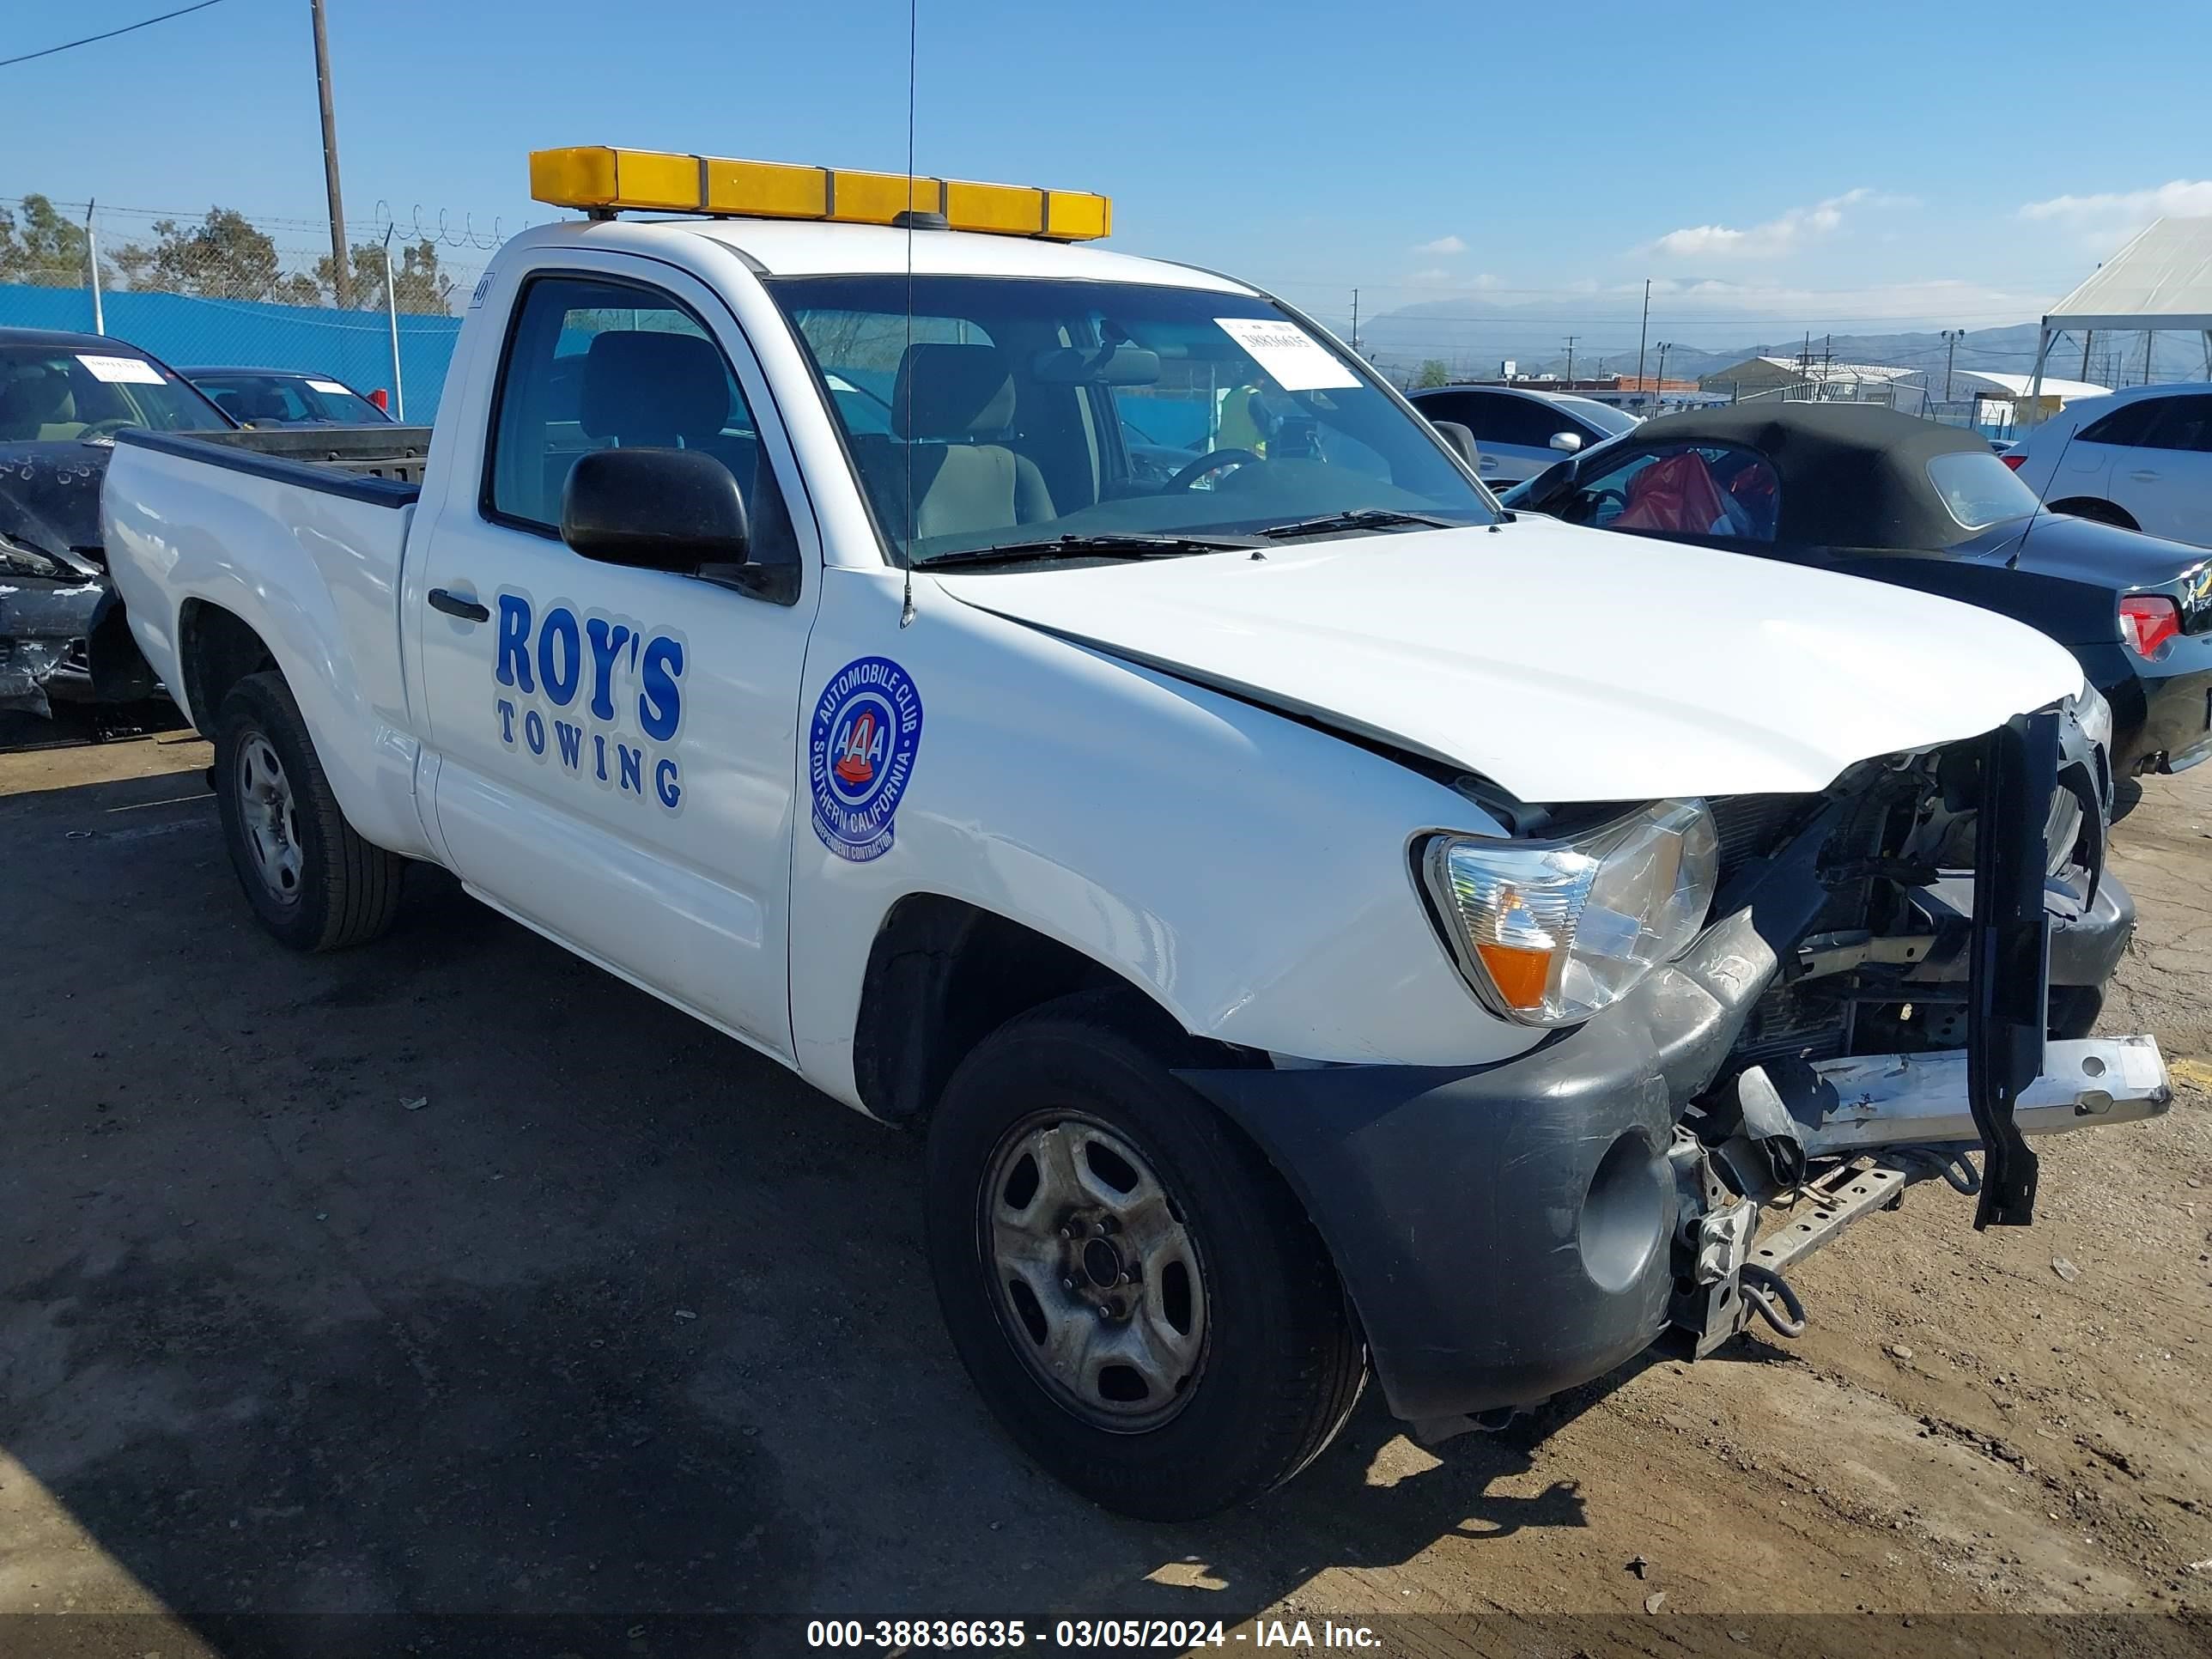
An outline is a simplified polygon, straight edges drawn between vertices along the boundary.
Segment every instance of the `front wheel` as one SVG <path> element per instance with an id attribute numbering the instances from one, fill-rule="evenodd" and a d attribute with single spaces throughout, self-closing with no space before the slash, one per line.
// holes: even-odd
<path id="1" fill-rule="evenodd" d="M 386 932 L 397 915 L 405 860 L 362 839 L 346 821 L 316 753 L 299 708 L 280 673 L 264 672 L 243 678 L 225 696 L 216 716 L 214 779 L 225 839 L 235 872 L 256 914 L 271 935 L 297 951 L 324 951 L 363 943 Z"/>
<path id="2" fill-rule="evenodd" d="M 1341 1285 L 1318 1236 L 1275 1171 L 1208 1104 L 1170 1074 L 1179 1044 L 1121 997 L 1083 993 L 1021 1015 L 981 1043 L 952 1076 L 930 1127 L 927 1199 L 930 1255 L 937 1291 L 955 1346 L 980 1391 L 1023 1449 L 1062 1481 L 1105 1507 L 1151 1521 L 1194 1519 L 1255 1497 L 1291 1478 L 1334 1437 L 1359 1395 L 1365 1359 Z"/>

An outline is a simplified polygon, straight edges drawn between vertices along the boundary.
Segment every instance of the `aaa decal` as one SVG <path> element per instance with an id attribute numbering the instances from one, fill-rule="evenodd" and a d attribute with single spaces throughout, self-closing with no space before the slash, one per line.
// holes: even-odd
<path id="1" fill-rule="evenodd" d="M 893 846 L 896 809 L 912 776 L 923 725 L 922 701 L 909 675 L 885 657 L 866 657 L 849 663 L 831 678 L 815 708 L 810 729 L 810 776 L 814 832 L 831 853 L 853 862 L 866 862 L 881 856 Z"/>

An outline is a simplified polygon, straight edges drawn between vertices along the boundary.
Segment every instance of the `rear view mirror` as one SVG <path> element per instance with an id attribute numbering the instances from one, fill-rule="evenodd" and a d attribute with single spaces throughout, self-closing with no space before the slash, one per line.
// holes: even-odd
<path id="1" fill-rule="evenodd" d="M 1474 434 L 1469 428 L 1462 423 L 1448 421 L 1437 421 L 1431 422 L 1439 434 L 1472 471 L 1480 465 L 1479 449 Z"/>
<path id="2" fill-rule="evenodd" d="M 1038 352 L 1032 360 L 1032 376 L 1039 383 L 1052 385 L 1153 386 L 1160 377 L 1160 356 L 1156 352 L 1131 345 L 1122 344 L 1094 348 L 1057 347 Z"/>
<path id="3" fill-rule="evenodd" d="M 604 449 L 582 455 L 569 471 L 562 493 L 561 538 L 581 557 L 611 564 L 694 575 L 706 564 L 743 564 L 748 558 L 749 524 L 741 493 L 732 473 L 719 459 L 701 451 L 653 447 Z"/>
<path id="4" fill-rule="evenodd" d="M 1582 449 L 1583 441 L 1578 434 L 1563 431 L 1553 435 L 1548 441 L 1548 447 L 1570 455 L 1577 453 Z"/>

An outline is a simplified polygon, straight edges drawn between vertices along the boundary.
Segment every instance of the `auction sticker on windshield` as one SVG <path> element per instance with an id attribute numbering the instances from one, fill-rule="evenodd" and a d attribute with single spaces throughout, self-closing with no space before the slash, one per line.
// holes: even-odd
<path id="1" fill-rule="evenodd" d="M 326 380 L 309 379 L 307 383 L 310 388 L 323 393 L 338 395 L 350 395 L 349 388 L 342 384 Z"/>
<path id="2" fill-rule="evenodd" d="M 145 361 L 122 356 L 79 353 L 76 358 L 95 379 L 106 383 L 144 384 L 160 386 L 167 383 L 159 370 Z"/>
<path id="3" fill-rule="evenodd" d="M 1357 386 L 1359 380 L 1339 359 L 1291 322 L 1279 319 L 1218 318 L 1214 321 L 1285 391 L 1293 392 Z"/>

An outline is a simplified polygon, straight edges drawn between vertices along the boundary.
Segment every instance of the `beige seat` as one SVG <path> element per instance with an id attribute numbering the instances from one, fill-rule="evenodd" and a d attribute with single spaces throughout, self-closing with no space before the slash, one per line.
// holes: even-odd
<path id="1" fill-rule="evenodd" d="M 43 366 L 9 381 L 0 392 L 0 441 L 56 441 L 75 437 L 86 423 L 77 415 L 74 392 L 66 372 Z"/>
<path id="2" fill-rule="evenodd" d="M 892 407 L 893 434 L 904 442 L 856 445 L 862 470 L 887 532 L 905 533 L 908 470 L 910 465 L 915 506 L 913 532 L 916 538 L 979 536 L 1056 517 L 1044 478 L 1034 463 L 999 441 L 1007 436 L 1016 412 L 1016 392 L 1005 354 L 996 346 L 925 343 L 906 348 L 897 374 Z"/>

